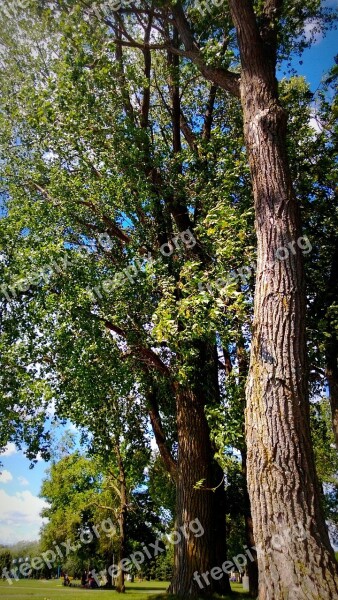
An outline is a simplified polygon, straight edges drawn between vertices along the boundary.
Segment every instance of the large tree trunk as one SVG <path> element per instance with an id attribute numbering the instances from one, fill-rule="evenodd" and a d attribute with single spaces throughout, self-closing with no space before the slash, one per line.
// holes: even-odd
<path id="1" fill-rule="evenodd" d="M 174 573 L 170 591 L 181 597 L 209 597 L 214 593 L 228 593 L 230 589 L 229 577 L 225 575 L 216 580 L 209 576 L 213 567 L 220 567 L 226 559 L 225 500 L 222 469 L 214 462 L 214 451 L 210 438 L 210 432 L 205 413 L 205 407 L 207 403 L 216 401 L 218 397 L 218 383 L 215 374 L 216 367 L 214 351 L 205 343 L 195 343 L 195 359 L 189 362 L 194 374 L 191 379 L 194 383 L 187 389 L 178 384 L 174 385 L 177 413 L 178 451 L 176 527 L 178 532 L 182 528 L 186 535 L 181 535 L 181 542 L 175 546 L 175 558 Z M 189 527 L 197 519 L 205 532 L 197 537 Z M 195 573 L 200 576 L 204 573 L 209 573 L 206 579 L 194 577 Z M 217 487 L 216 492 L 211 491 Z"/>
<path id="2" fill-rule="evenodd" d="M 176 395 L 177 401 L 177 416 L 179 455 L 177 483 L 176 520 L 176 530 L 179 531 L 183 527 L 188 533 L 188 537 L 181 536 L 181 542 L 175 546 L 174 576 L 170 588 L 170 592 L 182 597 L 199 597 L 201 590 L 193 577 L 195 572 L 202 573 L 209 570 L 212 565 L 210 553 L 212 546 L 212 541 L 210 533 L 210 525 L 212 521 L 212 501 L 211 494 L 195 487 L 198 482 L 202 481 L 203 485 L 210 488 L 212 484 L 211 475 L 211 463 L 212 459 L 209 432 L 204 414 L 204 406 L 191 390 L 178 390 Z M 189 528 L 190 524 L 198 518 L 205 533 L 199 537 L 195 537 Z M 212 591 L 210 585 L 203 595 L 208 596 Z"/>
<path id="3" fill-rule="evenodd" d="M 214 566 L 221 566 L 226 559 L 226 499 L 223 470 L 213 458 L 215 450 L 210 443 L 210 433 L 206 419 L 204 394 L 200 398 L 193 391 L 174 386 L 177 409 L 177 422 L 179 449 L 179 460 L 177 465 L 174 461 L 167 446 L 154 390 L 148 396 L 151 422 L 162 458 L 167 469 L 176 485 L 177 495 L 177 516 L 176 529 L 181 539 L 175 547 L 175 563 L 173 581 L 170 589 L 181 597 L 203 595 L 202 587 L 193 578 L 195 571 L 200 575 Z M 218 580 L 211 580 L 210 585 L 201 579 L 202 585 L 206 588 L 205 595 L 215 592 L 222 594 L 230 591 L 229 577 L 225 576 Z M 205 533 L 198 539 L 189 529 L 189 524 L 198 519 Z M 196 483 L 203 480 L 202 489 L 195 489 Z M 189 537 L 182 534 L 182 527 Z"/>
<path id="4" fill-rule="evenodd" d="M 286 153 L 286 116 L 278 101 L 273 51 L 263 41 L 250 0 L 228 0 L 237 32 L 242 62 L 241 83 L 241 100 L 244 116 L 245 137 L 250 164 L 255 202 L 257 242 L 257 268 L 252 345 L 247 392 L 246 427 L 248 454 L 247 458 L 248 484 L 254 527 L 254 535 L 259 553 L 260 600 L 315 600 L 327 598 L 338 598 L 337 569 L 320 506 L 320 495 L 315 470 L 309 423 L 305 331 L 305 299 L 302 257 L 297 241 L 301 233 L 299 211 L 293 191 Z M 285 260 L 277 260 L 276 250 L 292 245 Z"/>
<path id="5" fill-rule="evenodd" d="M 219 510 L 220 505 L 216 506 L 216 498 L 211 490 L 215 485 L 215 472 L 209 430 L 204 411 L 204 403 L 192 390 L 181 389 L 176 392 L 177 404 L 177 418 L 179 453 L 177 483 L 177 503 L 176 530 L 186 532 L 181 537 L 181 541 L 175 547 L 175 556 L 174 575 L 170 588 L 170 592 L 184 598 L 189 597 L 209 597 L 222 587 L 225 591 L 229 591 L 229 580 L 225 575 L 220 581 L 216 581 L 209 577 L 208 581 L 201 579 L 200 585 L 194 575 L 199 575 L 209 572 L 214 566 L 220 566 L 225 560 L 225 535 L 223 542 L 223 557 L 219 535 L 216 542 L 213 536 L 217 519 L 223 518 L 225 523 L 225 512 L 221 518 Z M 203 534 L 197 537 L 189 527 L 197 519 L 203 529 Z M 201 488 L 194 488 L 199 481 Z"/>

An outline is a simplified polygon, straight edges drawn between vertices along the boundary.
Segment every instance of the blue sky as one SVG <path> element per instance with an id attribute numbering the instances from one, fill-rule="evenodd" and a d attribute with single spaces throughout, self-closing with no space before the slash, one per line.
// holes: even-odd
<path id="1" fill-rule="evenodd" d="M 38 496 L 47 465 L 44 461 L 39 460 L 34 469 L 29 469 L 30 462 L 21 452 L 16 449 L 14 444 L 10 443 L 6 448 L 4 454 L 0 456 L 3 466 L 0 478 L 0 543 L 10 544 L 22 540 L 37 540 L 42 521 L 39 514 L 45 504 Z"/>
<path id="2" fill-rule="evenodd" d="M 13 443 L 8 443 L 0 457 L 3 466 L 0 473 L 0 544 L 12 544 L 22 540 L 33 541 L 38 539 L 40 529 L 44 521 L 40 515 L 41 511 L 46 504 L 44 500 L 39 497 L 42 482 L 46 477 L 50 463 L 46 462 L 38 455 L 36 464 L 31 468 L 31 461 L 27 459 L 23 452 L 17 449 Z M 63 436 L 66 430 L 76 434 L 74 440 L 77 447 L 79 440 L 79 435 L 74 425 L 68 423 L 59 426 L 56 432 L 53 426 L 54 443 Z"/>
<path id="3" fill-rule="evenodd" d="M 334 64 L 334 56 L 338 54 L 338 34 L 335 30 L 330 32 L 323 38 L 319 37 L 314 45 L 305 51 L 301 57 L 296 57 L 292 62 L 292 67 L 296 70 L 298 74 L 306 77 L 310 84 L 312 92 L 315 92 L 320 84 L 323 77 L 330 69 Z M 284 71 L 282 67 L 280 71 L 280 76 L 283 76 Z M 336 0 L 335 5 L 338 6 L 338 0 Z"/>
<path id="4" fill-rule="evenodd" d="M 0 477 L 0 543 L 10 544 L 22 540 L 33 540 L 38 538 L 40 528 L 42 524 L 42 520 L 39 514 L 44 505 L 44 501 L 38 497 L 42 480 L 45 476 L 45 471 L 48 465 L 40 459 L 33 469 L 29 469 L 30 462 L 21 451 L 17 451 L 13 444 L 9 444 L 0 459 L 4 465 Z M 335 55 L 338 51 L 337 32 L 332 30 L 324 39 L 318 39 L 316 44 L 312 48 L 305 51 L 301 59 L 304 64 L 299 64 L 299 58 L 294 60 L 293 65 L 299 74 L 305 76 L 310 83 L 312 91 L 316 90 L 324 74 L 326 74 L 333 64 Z M 338 0 L 330 0 L 329 4 L 337 6 Z M 64 428 L 60 428 L 60 434 L 64 432 Z"/>

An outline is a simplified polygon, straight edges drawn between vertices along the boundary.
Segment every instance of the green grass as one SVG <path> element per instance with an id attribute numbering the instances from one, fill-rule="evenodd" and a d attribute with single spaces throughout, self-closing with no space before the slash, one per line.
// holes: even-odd
<path id="1" fill-rule="evenodd" d="M 107 590 L 91 590 L 78 588 L 66 587 L 62 586 L 62 579 L 49 581 L 45 580 L 21 580 L 17 582 L 13 581 L 13 585 L 9 585 L 7 581 L 0 582 L 0 598 L 11 600 L 17 599 L 24 600 L 30 600 L 33 598 L 37 600 L 88 600 L 88 595 L 93 599 L 93 595 L 98 600 L 112 600 L 122 596 L 116 592 Z M 147 600 L 150 594 L 155 595 L 164 594 L 168 584 L 164 582 L 140 582 L 142 583 L 127 584 L 127 590 L 125 596 L 130 600 Z"/>
<path id="2" fill-rule="evenodd" d="M 127 589 L 124 595 L 117 594 L 117 592 L 106 590 L 92 590 L 73 588 L 67 588 L 62 585 L 62 579 L 49 581 L 45 580 L 21 580 L 10 585 L 5 581 L 0 581 L 0 597 L 4 600 L 30 600 L 33 598 L 37 600 L 112 600 L 125 597 L 129 600 L 175 600 L 173 596 L 166 595 L 165 592 L 169 584 L 165 582 L 149 582 L 127 583 Z M 234 600 L 247 600 L 248 596 L 242 593 L 242 586 L 236 584 L 232 584 L 233 590 L 238 593 L 234 596 Z"/>

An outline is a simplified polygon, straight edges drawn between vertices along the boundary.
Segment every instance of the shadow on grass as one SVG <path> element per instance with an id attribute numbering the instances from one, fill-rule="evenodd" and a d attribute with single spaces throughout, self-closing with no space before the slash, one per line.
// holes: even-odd
<path id="1" fill-rule="evenodd" d="M 134 585 L 129 587 L 127 583 L 127 590 L 134 593 L 139 592 L 147 592 L 151 594 L 152 594 L 153 591 L 160 591 L 162 592 L 162 596 L 156 596 L 156 594 L 154 599 L 151 596 L 152 600 L 156 600 L 159 597 L 163 598 L 164 596 L 163 595 L 166 590 L 167 589 L 165 588 L 169 586 L 162 586 L 151 585 L 151 589 L 149 589 L 149 586 L 138 585 Z"/>
<path id="2" fill-rule="evenodd" d="M 246 594 L 240 593 L 242 592 L 233 591 L 231 595 L 223 596 L 216 595 L 212 597 L 213 599 L 218 600 L 248 600 L 249 596 Z M 150 595 L 148 596 L 148 600 L 183 600 L 177 596 L 169 594 L 161 594 L 159 595 Z"/>

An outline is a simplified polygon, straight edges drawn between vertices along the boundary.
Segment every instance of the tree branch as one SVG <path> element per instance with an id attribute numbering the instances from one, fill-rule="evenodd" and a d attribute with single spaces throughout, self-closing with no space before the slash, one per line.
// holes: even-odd
<path id="1" fill-rule="evenodd" d="M 181 109 L 180 116 L 180 124 L 181 130 L 189 146 L 192 151 L 198 153 L 197 137 L 189 125 Z"/>
<path id="2" fill-rule="evenodd" d="M 240 51 L 241 61 L 243 69 L 247 69 L 251 71 L 260 70 L 262 64 L 266 64 L 266 57 L 264 54 L 264 45 L 260 34 L 254 9 L 251 0 L 228 0 L 231 15 L 236 29 Z"/>
<path id="3" fill-rule="evenodd" d="M 192 60 L 198 67 L 203 75 L 214 84 L 224 89 L 236 97 L 240 97 L 239 82 L 239 75 L 220 67 L 211 67 L 206 64 L 204 60 L 200 49 L 194 37 L 189 24 L 184 13 L 181 3 L 179 1 L 171 7 L 172 15 L 185 49 L 182 55 Z M 174 52 L 173 48 L 169 49 Z"/>
<path id="4" fill-rule="evenodd" d="M 217 91 L 217 87 L 213 84 L 210 88 L 209 96 L 206 109 L 204 123 L 203 132 L 202 136 L 204 140 L 210 141 L 214 107 Z"/>
<path id="5" fill-rule="evenodd" d="M 157 370 L 163 374 L 170 378 L 171 374 L 169 369 L 157 354 L 151 349 L 144 346 L 140 344 L 134 344 L 131 348 L 131 352 L 139 358 L 140 358 L 147 364 L 153 366 Z M 113 324 L 110 320 L 90 312 L 90 316 L 100 321 L 104 324 L 106 328 L 115 333 L 119 336 L 128 341 L 128 333 L 123 329 L 117 325 Z"/>
<path id="6" fill-rule="evenodd" d="M 60 205 L 59 201 L 56 200 L 50 196 L 49 192 L 40 185 L 34 181 L 30 180 L 26 183 L 30 186 L 32 186 L 44 196 L 49 202 L 55 206 L 56 206 Z"/>
<path id="7" fill-rule="evenodd" d="M 113 236 L 117 238 L 122 242 L 126 244 L 130 243 L 131 238 L 117 226 L 111 218 L 104 214 L 100 214 L 98 207 L 94 203 L 90 201 L 78 200 L 77 203 L 78 204 L 88 207 L 96 216 L 100 217 L 107 226 L 107 231 L 113 235 Z"/>
<path id="8" fill-rule="evenodd" d="M 174 481 L 177 477 L 177 463 L 173 457 L 168 446 L 161 419 L 155 390 L 151 389 L 146 396 L 149 406 L 149 415 L 154 435 L 160 454 L 170 475 Z"/>
<path id="9" fill-rule="evenodd" d="M 116 46 L 115 52 L 116 60 L 119 70 L 119 77 L 121 85 L 121 91 L 123 103 L 126 114 L 133 123 L 135 119 L 133 107 L 127 89 L 123 63 L 123 59 L 122 46 L 126 45 L 122 42 L 122 35 L 121 26 L 118 22 L 116 12 L 115 14 L 116 23 L 109 22 L 109 24 L 113 29 L 116 33 L 116 38 L 114 42 Z"/>

